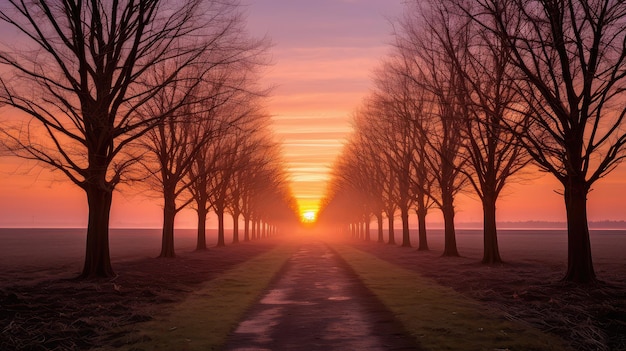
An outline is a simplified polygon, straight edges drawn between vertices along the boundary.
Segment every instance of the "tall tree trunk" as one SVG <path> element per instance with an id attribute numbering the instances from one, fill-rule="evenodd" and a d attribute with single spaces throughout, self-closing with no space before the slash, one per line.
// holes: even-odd
<path id="1" fill-rule="evenodd" d="M 112 201 L 112 191 L 108 189 L 98 186 L 98 181 L 93 184 L 87 184 L 86 191 L 89 211 L 87 232 L 85 258 L 83 270 L 78 278 L 85 279 L 103 277 L 111 277 L 115 275 L 111 265 L 109 247 L 109 226 L 110 212 Z"/>
<path id="2" fill-rule="evenodd" d="M 216 212 L 218 219 L 218 234 L 217 247 L 224 247 L 225 245 L 224 223 L 224 211 L 222 208 L 216 207 Z"/>
<path id="3" fill-rule="evenodd" d="M 454 218 L 455 214 L 454 207 L 451 200 L 447 200 L 443 205 L 441 210 L 442 210 L 444 221 L 444 249 L 443 256 L 459 256 L 456 243 L 455 229 Z"/>
<path id="4" fill-rule="evenodd" d="M 251 223 L 251 238 L 252 240 L 256 240 L 257 239 L 256 228 L 256 220 L 252 219 L 250 225 Z"/>
<path id="5" fill-rule="evenodd" d="M 237 212 L 236 211 L 233 215 L 233 239 L 232 243 L 234 244 L 239 243 L 239 213 Z"/>
<path id="6" fill-rule="evenodd" d="M 208 212 L 204 205 L 199 205 L 197 211 L 198 220 L 197 227 L 197 240 L 196 251 L 202 251 L 207 249 L 206 240 L 206 221 Z"/>
<path id="7" fill-rule="evenodd" d="M 249 218 L 247 218 L 244 214 L 244 241 L 250 241 L 250 230 L 249 225 L 250 223 Z"/>
<path id="8" fill-rule="evenodd" d="M 428 251 L 429 249 L 427 238 L 426 218 L 428 211 L 426 200 L 426 195 L 421 190 L 417 197 L 417 206 L 416 213 L 418 224 L 418 251 Z"/>
<path id="9" fill-rule="evenodd" d="M 586 284 L 596 282 L 596 277 L 593 265 L 587 217 L 587 197 L 588 189 L 584 181 L 577 181 L 574 179 L 569 179 L 565 184 L 565 190 L 564 195 L 567 217 L 568 243 L 568 265 L 566 274 L 563 280 L 565 281 Z"/>
<path id="10" fill-rule="evenodd" d="M 174 222 L 176 214 L 176 206 L 174 198 L 173 191 L 168 191 L 167 187 L 164 187 L 164 201 L 163 218 L 162 241 L 162 245 L 161 252 L 159 256 L 161 258 L 171 258 L 175 257 L 174 242 Z"/>
<path id="11" fill-rule="evenodd" d="M 388 244 L 390 245 L 394 245 L 396 244 L 395 240 L 394 223 L 394 217 L 393 215 L 389 215 L 388 218 L 389 233 L 388 234 L 389 238 L 388 239 Z"/>
<path id="12" fill-rule="evenodd" d="M 401 207 L 401 211 L 402 231 L 402 247 L 412 247 L 410 241 L 409 218 L 409 212 L 408 205 L 407 205 L 403 203 Z"/>
<path id="13" fill-rule="evenodd" d="M 366 220 L 365 223 L 365 240 L 367 241 L 371 241 L 370 225 L 370 221 L 368 220 Z"/>
<path id="14" fill-rule="evenodd" d="M 499 251 L 497 236 L 496 213 L 496 196 L 484 195 L 482 202 L 483 206 L 484 246 L 484 251 L 482 263 L 487 264 L 501 263 L 502 262 Z"/>
<path id="15" fill-rule="evenodd" d="M 426 219 L 427 214 L 428 210 L 423 205 L 421 206 L 417 205 L 420 207 L 416 211 L 417 218 L 418 224 L 418 251 L 428 251 L 429 249 L 427 238 Z"/>
<path id="16" fill-rule="evenodd" d="M 377 242 L 380 243 L 384 243 L 384 237 L 383 222 L 383 218 L 382 213 L 378 213 L 377 215 L 376 213 L 377 223 L 377 227 L 378 231 Z"/>

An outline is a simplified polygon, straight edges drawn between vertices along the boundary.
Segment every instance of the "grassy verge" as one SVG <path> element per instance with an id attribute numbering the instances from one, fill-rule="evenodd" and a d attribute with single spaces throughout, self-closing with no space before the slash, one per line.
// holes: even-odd
<path id="1" fill-rule="evenodd" d="M 182 302 L 172 306 L 167 306 L 167 311 L 150 322 L 142 323 L 136 326 L 137 331 L 126 336 L 119 343 L 127 344 L 120 350 L 211 350 L 218 349 L 226 340 L 227 335 L 236 325 L 247 308 L 255 301 L 293 252 L 293 245 L 284 244 L 272 250 L 253 259 L 241 264 L 217 278 L 206 283 Z"/>
<path id="2" fill-rule="evenodd" d="M 477 302 L 467 298 L 449 288 L 441 286 L 417 273 L 402 268 L 346 245 L 334 245 L 333 247 L 354 270 L 365 284 L 394 314 L 411 334 L 418 340 L 425 350 L 564 350 L 561 340 L 541 332 L 529 326 L 517 324 L 507 320 L 500 313 L 488 309 Z"/>

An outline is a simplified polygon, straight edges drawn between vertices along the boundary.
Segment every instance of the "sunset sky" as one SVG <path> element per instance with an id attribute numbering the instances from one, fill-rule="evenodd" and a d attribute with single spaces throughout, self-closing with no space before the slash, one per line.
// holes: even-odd
<path id="1" fill-rule="evenodd" d="M 316 210 L 325 191 L 331 165 L 351 129 L 350 120 L 352 112 L 367 93 L 370 86 L 371 72 L 388 50 L 392 38 L 390 20 L 401 13 L 403 0 L 245 0 L 249 31 L 256 36 L 268 35 L 274 44 L 271 50 L 273 63 L 264 76 L 267 85 L 275 87 L 266 108 L 273 117 L 273 128 L 283 144 L 284 155 L 292 183 L 292 190 L 302 210 Z M 0 227 L 86 226 L 87 208 L 84 194 L 77 188 L 65 182 L 61 175 L 54 176 L 20 160 L 4 157 L 0 161 Z M 527 180 L 509 187 L 498 207 L 500 221 L 544 220 L 563 221 L 565 216 L 562 197 L 556 193 L 559 185 L 549 176 L 532 176 Z M 161 223 L 160 201 L 122 187 L 123 193 L 115 194 L 111 223 L 113 227 L 159 227 Z M 589 212 L 591 220 L 626 220 L 623 201 L 626 196 L 626 164 L 611 175 L 601 180 L 590 194 Z M 462 196 L 457 203 L 457 221 L 481 221 L 482 217 L 479 201 Z M 180 227 L 195 227 L 194 212 L 182 212 L 177 221 Z M 434 211 L 429 221 L 439 222 L 439 214 Z"/>
<path id="2" fill-rule="evenodd" d="M 325 191 L 329 168 L 351 129 L 350 114 L 370 87 L 370 72 L 387 51 L 390 40 L 391 26 L 389 20 L 402 12 L 402 0 L 387 1 L 331 0 L 314 1 L 266 0 L 250 2 L 249 13 L 249 28 L 254 33 L 267 33 L 275 45 L 272 51 L 275 64 L 267 74 L 267 79 L 277 86 L 268 107 L 274 118 L 274 128 L 278 136 L 284 143 L 285 156 L 292 179 L 292 188 L 302 211 L 317 210 L 320 198 Z"/>

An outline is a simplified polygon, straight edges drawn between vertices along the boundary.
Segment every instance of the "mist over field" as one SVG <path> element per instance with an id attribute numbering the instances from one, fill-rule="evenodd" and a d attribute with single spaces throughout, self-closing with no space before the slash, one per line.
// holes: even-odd
<path id="1" fill-rule="evenodd" d="M 7 272 L 56 270 L 63 267 L 71 275 L 80 270 L 84 254 L 85 229 L 71 228 L 0 228 L 0 264 Z M 537 260 L 561 266 L 565 265 L 567 257 L 567 231 L 563 229 L 500 229 L 499 241 L 503 258 L 508 263 Z M 124 261 L 158 256 L 161 243 L 161 229 L 112 229 L 110 236 L 110 248 L 113 263 Z M 590 230 L 594 260 L 602 271 L 611 271 L 610 267 L 626 266 L 626 257 L 623 253 L 623 244 L 626 239 L 626 229 L 613 229 L 609 230 Z M 482 253 L 482 229 L 458 229 L 457 234 L 457 243 L 462 256 L 479 260 Z M 175 237 L 175 248 L 183 254 L 195 250 L 197 235 L 196 229 L 177 229 Z M 429 244 L 432 251 L 439 252 L 443 250 L 444 242 L 443 228 L 429 230 Z M 216 229 L 207 230 L 207 246 L 214 247 L 217 241 Z M 321 231 L 321 238 L 344 240 L 343 237 L 329 237 L 330 231 Z M 305 228 L 299 234 L 296 230 L 290 235 L 296 238 L 309 235 Z M 416 246 L 418 238 L 417 230 L 411 230 L 411 240 Z M 230 246 L 232 239 L 232 230 L 226 230 L 227 242 Z"/>

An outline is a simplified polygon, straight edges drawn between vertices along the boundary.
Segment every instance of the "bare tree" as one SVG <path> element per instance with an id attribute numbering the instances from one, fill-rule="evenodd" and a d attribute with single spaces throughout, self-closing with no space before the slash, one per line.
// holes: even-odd
<path id="1" fill-rule="evenodd" d="M 174 228 L 175 216 L 193 201 L 193 197 L 186 196 L 191 185 L 201 174 L 192 173 L 196 158 L 206 149 L 208 144 L 224 133 L 230 122 L 222 120 L 226 116 L 220 116 L 219 111 L 236 95 L 231 86 L 226 85 L 227 75 L 220 74 L 218 79 L 203 82 L 194 92 L 196 101 L 182 109 L 178 113 L 166 116 L 164 121 L 148 132 L 140 141 L 148 156 L 141 162 L 147 175 L 144 184 L 163 197 L 163 216 L 162 243 L 160 257 L 175 257 L 174 240 Z M 151 116 L 161 114 L 176 98 L 180 91 L 170 89 L 163 91 L 144 106 L 145 113 Z M 183 89 L 183 93 L 188 94 L 189 90 Z"/>
<path id="2" fill-rule="evenodd" d="M 395 149 L 397 145 L 389 145 L 397 141 L 387 138 L 385 134 L 392 133 L 381 110 L 370 100 L 366 100 L 365 105 L 355 118 L 356 139 L 359 143 L 357 149 L 365 155 L 366 161 L 361 166 L 373 166 L 373 168 L 364 168 L 362 177 L 376 176 L 370 179 L 371 185 L 377 190 L 376 195 L 380 195 L 380 203 L 375 205 L 387 216 L 388 228 L 388 244 L 396 245 L 394 225 L 396 211 L 399 206 L 400 188 L 399 184 L 401 176 L 396 172 L 400 169 L 392 161 L 392 152 L 388 149 Z"/>
<path id="3" fill-rule="evenodd" d="M 436 190 L 435 186 L 436 178 L 428 167 L 427 160 L 429 149 L 429 142 L 428 135 L 423 132 L 429 129 L 430 117 L 427 109 L 429 105 L 428 92 L 415 83 L 411 72 L 416 72 L 409 62 L 403 59 L 396 69 L 395 74 L 402 82 L 402 89 L 410 93 L 411 98 L 403 100 L 407 107 L 403 116 L 406 120 L 406 125 L 411 136 L 412 150 L 410 180 L 410 186 L 409 190 L 418 221 L 418 251 L 429 251 L 426 226 L 426 217 L 429 211 L 435 204 L 431 196 Z"/>
<path id="4" fill-rule="evenodd" d="M 414 153 L 411 162 L 412 171 L 410 184 L 411 188 L 410 191 L 416 214 L 418 223 L 418 251 L 429 251 L 427 236 L 426 218 L 430 209 L 436 205 L 431 195 L 435 193 L 435 185 L 436 179 L 428 167 L 427 162 L 429 142 L 426 135 L 422 131 L 427 130 L 429 121 L 428 113 L 424 112 L 424 104 L 428 105 L 428 101 L 425 97 L 426 92 L 417 90 L 414 93 L 414 102 L 417 106 L 413 110 L 417 113 L 407 116 L 411 118 L 410 122 L 413 133 Z"/>
<path id="5" fill-rule="evenodd" d="M 279 222 L 291 226 L 299 222 L 298 206 L 296 200 L 291 193 L 287 174 L 285 170 L 284 164 L 282 159 L 275 157 L 271 174 L 271 180 L 268 197 L 270 201 L 272 211 L 266 215 L 265 220 L 268 225 L 268 236 L 272 236 L 276 231 L 275 229 Z M 277 151 L 278 149 L 273 149 Z"/>
<path id="6" fill-rule="evenodd" d="M 236 134 L 232 134 L 225 137 L 225 149 L 218 160 L 214 171 L 209 181 L 209 200 L 218 220 L 218 232 L 217 247 L 225 246 L 225 226 L 224 217 L 229 199 L 229 190 L 232 184 L 232 177 L 237 166 L 236 161 L 241 150 L 241 144 Z"/>
<path id="7" fill-rule="evenodd" d="M 218 160 L 222 157 L 222 153 L 224 148 L 223 142 L 225 137 L 229 131 L 228 128 L 218 128 L 215 132 L 217 133 L 211 142 L 204 144 L 201 150 L 194 155 L 193 164 L 189 171 L 188 190 L 193 201 L 193 207 L 196 211 L 197 217 L 197 236 L 196 251 L 202 251 L 207 249 L 206 234 L 206 223 L 208 215 L 211 209 L 210 196 L 210 181 L 219 164 Z"/>
<path id="8" fill-rule="evenodd" d="M 381 164 L 372 161 L 372 154 L 367 144 L 368 138 L 360 132 L 358 112 L 355 118 L 355 133 L 350 141 L 345 147 L 341 155 L 333 167 L 333 175 L 331 191 L 327 195 L 326 205 L 321 212 L 328 210 L 329 206 L 334 215 L 333 221 L 340 222 L 348 221 L 355 225 L 356 230 L 361 223 L 362 231 L 355 232 L 354 235 L 368 241 L 371 239 L 369 222 L 373 213 L 376 217 L 378 222 L 378 241 L 383 243 L 382 212 L 382 184 L 387 178 L 381 174 Z M 340 206 L 336 204 L 345 202 L 346 206 Z M 325 215 L 327 222 L 329 216 Z"/>
<path id="9" fill-rule="evenodd" d="M 369 241 L 369 225 L 372 214 L 376 218 L 377 226 L 377 242 L 384 243 L 383 220 L 383 214 L 384 198 L 383 200 L 384 185 L 387 181 L 387 176 L 384 172 L 383 165 L 379 163 L 373 152 L 372 146 L 367 135 L 359 134 L 356 137 L 356 150 L 352 153 L 356 159 L 356 167 L 358 170 L 359 180 L 355 182 L 360 190 L 364 205 L 364 212 L 366 223 L 366 232 Z"/>
<path id="10" fill-rule="evenodd" d="M 239 185 L 240 206 L 241 216 L 243 217 L 244 225 L 244 241 L 249 241 L 254 238 L 252 235 L 250 226 L 252 219 L 253 206 L 252 206 L 255 190 L 255 180 L 259 177 L 260 169 L 253 169 L 247 169 L 246 177 L 241 179 L 244 182 Z"/>
<path id="11" fill-rule="evenodd" d="M 263 152 L 254 155 L 259 157 L 263 160 L 257 164 L 260 166 L 254 172 L 248 199 L 247 215 L 252 224 L 252 239 L 258 239 L 275 234 L 278 223 L 289 226 L 300 221 L 299 220 L 297 204 L 290 192 L 283 162 L 280 156 L 280 150 L 274 142 L 270 142 L 266 148 L 262 148 Z"/>
<path id="12" fill-rule="evenodd" d="M 187 121 L 181 122 L 179 116 L 172 114 L 160 124 L 146 134 L 144 146 L 152 157 L 145 157 L 142 163 L 145 167 L 147 175 L 146 180 L 143 184 L 149 186 L 151 190 L 158 191 L 163 199 L 163 214 L 162 243 L 160 257 L 175 257 L 174 246 L 174 222 L 176 214 L 188 205 L 189 201 L 179 201 L 181 195 L 187 190 L 182 181 L 189 171 L 193 163 L 194 154 L 198 152 L 206 136 L 195 132 L 198 130 L 193 128 L 195 124 L 192 118 Z M 157 114 L 163 108 L 167 108 L 167 102 L 159 98 L 152 99 Z M 168 100 L 174 94 L 169 94 L 163 98 Z M 187 113 L 191 116 L 191 112 L 186 109 L 180 113 Z M 199 142 L 191 147 L 192 140 Z"/>
<path id="13" fill-rule="evenodd" d="M 240 113 L 244 118 L 241 124 L 230 133 L 221 138 L 220 142 L 223 146 L 219 157 L 216 161 L 214 170 L 209 178 L 208 185 L 209 193 L 209 201 L 218 218 L 218 236 L 217 247 L 225 246 L 225 227 L 224 216 L 227 211 L 232 208 L 233 194 L 233 189 L 237 187 L 237 173 L 245 169 L 248 165 L 248 161 L 250 157 L 256 150 L 250 144 L 255 133 L 260 133 L 259 123 L 256 119 L 264 116 L 257 113 L 257 107 L 248 101 L 248 108 L 244 108 Z"/>
<path id="14" fill-rule="evenodd" d="M 488 264 L 502 262 L 498 247 L 496 217 L 496 204 L 500 194 L 512 176 L 524 168 L 530 160 L 522 147 L 504 121 L 510 118 L 506 114 L 512 114 L 512 107 L 521 102 L 510 76 L 512 66 L 508 47 L 497 36 L 474 23 L 467 17 L 453 13 L 451 3 L 443 3 L 430 1 L 431 15 L 438 18 L 426 22 L 442 24 L 431 29 L 450 60 L 459 78 L 459 99 L 464 119 L 462 126 L 466 142 L 463 144 L 467 167 L 461 169 L 483 204 L 484 250 L 482 262 Z M 456 35 L 460 30 L 464 35 Z"/>
<path id="15" fill-rule="evenodd" d="M 239 220 L 245 209 L 248 203 L 249 190 L 254 179 L 254 175 L 261 169 L 270 163 L 275 162 L 278 157 L 276 150 L 277 144 L 271 141 L 271 136 L 266 127 L 268 125 L 268 116 L 264 114 L 254 115 L 253 113 L 254 121 L 239 137 L 239 152 L 234 160 L 232 165 L 233 169 L 230 186 L 228 190 L 228 196 L 229 200 L 226 206 L 226 210 L 230 213 L 233 218 L 233 243 L 239 243 Z M 246 233 L 244 227 L 244 240 L 249 240 L 249 232 Z"/>
<path id="16" fill-rule="evenodd" d="M 427 249 L 425 225 L 425 216 L 430 205 L 428 195 L 431 191 L 432 177 L 429 178 L 423 154 L 427 146 L 427 142 L 420 130 L 426 115 L 424 108 L 426 104 L 424 89 L 417 85 L 411 75 L 412 71 L 408 64 L 401 55 L 390 55 L 377 73 L 375 84 L 376 88 L 373 99 L 376 118 L 375 122 L 381 130 L 378 139 L 384 140 L 384 145 L 380 145 L 380 149 L 385 153 L 390 164 L 398 178 L 398 206 L 400 210 L 403 229 L 403 241 L 402 246 L 410 247 L 409 218 L 409 210 L 414 204 L 420 209 L 418 219 L 420 223 L 420 246 L 422 250 Z"/>
<path id="17" fill-rule="evenodd" d="M 357 128 L 354 139 L 354 149 L 351 153 L 354 160 L 354 171 L 358 179 L 353 182 L 363 194 L 363 198 L 367 205 L 368 219 L 368 223 L 370 214 L 376 218 L 377 224 L 377 242 L 384 243 L 383 218 L 384 197 L 383 196 L 385 185 L 388 180 L 387 174 L 385 172 L 384 165 L 379 162 L 378 154 L 372 144 L 369 136 L 361 132 L 359 125 L 358 116 L 356 123 Z M 364 120 L 359 123 L 366 123 Z M 346 152 L 350 152 L 348 148 Z"/>
<path id="18" fill-rule="evenodd" d="M 274 141 L 272 136 L 262 125 L 268 125 L 264 118 L 263 122 L 259 123 L 258 128 L 253 130 L 252 135 L 245 142 L 246 156 L 240 160 L 242 165 L 234 176 L 235 180 L 231 193 L 231 203 L 229 206 L 230 213 L 237 218 L 232 221 L 237 222 L 240 215 L 244 217 L 244 241 L 250 241 L 250 218 L 255 195 L 265 186 L 266 174 L 272 168 L 280 169 L 281 166 L 276 164 L 281 162 L 279 145 Z M 233 235 L 237 234 L 233 229 Z"/>
<path id="19" fill-rule="evenodd" d="M 409 193 L 410 186 L 411 162 L 413 150 L 411 136 L 404 120 L 398 117 L 398 113 L 403 113 L 403 106 L 393 101 L 395 97 L 389 86 L 393 84 L 390 80 L 377 80 L 379 88 L 378 95 L 370 101 L 371 117 L 370 122 L 377 133 L 370 136 L 376 144 L 376 149 L 383 154 L 385 162 L 389 169 L 388 176 L 395 178 L 394 185 L 396 186 L 394 199 L 399 210 L 402 227 L 402 247 L 411 247 L 408 222 L 408 215 L 411 204 L 411 197 Z"/>
<path id="20" fill-rule="evenodd" d="M 373 93 L 370 113 L 372 117 L 370 123 L 379 131 L 373 139 L 378 140 L 377 149 L 382 151 L 392 172 L 388 176 L 397 176 L 397 203 L 400 213 L 402 228 L 402 246 L 411 248 L 409 225 L 409 210 L 414 206 L 422 209 L 417 211 L 419 224 L 419 246 L 421 250 L 427 249 L 425 218 L 431 203 L 429 196 L 433 179 L 429 174 L 423 154 L 427 149 L 427 143 L 421 130 L 423 120 L 427 117 L 424 108 L 425 102 L 424 95 L 424 89 L 416 85 L 411 73 L 401 55 L 389 55 L 375 78 L 376 89 Z"/>
<path id="21" fill-rule="evenodd" d="M 455 214 L 454 201 L 455 197 L 465 186 L 465 178 L 461 176 L 461 170 L 464 166 L 465 160 L 461 155 L 463 142 L 462 127 L 463 113 L 459 97 L 459 74 L 435 34 L 442 23 L 431 22 L 426 28 L 423 23 L 434 20 L 427 10 L 416 5 L 408 10 L 399 24 L 396 34 L 396 49 L 406 63 L 405 67 L 412 69 L 405 73 L 428 94 L 422 95 L 426 98 L 424 110 L 427 115 L 418 126 L 423 140 L 427 141 L 428 146 L 423 155 L 425 163 L 437 185 L 429 195 L 441 210 L 444 218 L 444 233 L 445 239 L 444 256 L 458 256 L 454 219 Z M 464 35 L 462 30 L 454 35 Z"/>
<path id="22" fill-rule="evenodd" d="M 208 168 L 204 165 L 214 165 L 214 156 L 218 154 L 214 152 L 209 148 L 215 146 L 211 143 L 210 147 L 206 146 L 202 151 L 198 153 L 194 159 L 194 164 L 191 168 L 190 173 L 195 182 L 190 182 L 189 191 L 193 199 L 192 208 L 196 210 L 197 222 L 196 251 L 203 251 L 207 249 L 206 232 L 206 224 L 208 215 L 210 211 L 210 207 L 208 189 L 208 181 L 210 172 L 206 172 Z"/>
<path id="23" fill-rule="evenodd" d="M 31 117 L 28 122 L 16 122 L 4 129 L 7 144 L 16 155 L 36 160 L 62 173 L 86 193 L 89 210 L 85 264 L 80 277 L 106 277 L 114 275 L 110 262 L 108 239 L 109 217 L 113 189 L 128 176 L 126 172 L 139 156 L 129 145 L 186 103 L 185 97 L 171 104 L 171 108 L 159 115 L 146 117 L 137 112 L 143 105 L 169 86 L 191 79 L 183 85 L 191 89 L 202 80 L 203 71 L 198 69 L 198 64 L 206 70 L 229 60 L 229 56 L 216 53 L 231 49 L 239 34 L 240 15 L 235 1 L 114 1 L 54 2 L 43 0 L 9 1 L 0 6 L 0 19 L 19 31 L 19 43 L 0 51 L 0 62 L 4 67 L 1 80 L 0 102 Z M 152 74 L 162 68 L 169 74 L 162 76 Z M 214 62 L 203 62 L 207 57 L 220 58 Z M 186 74 L 192 69 L 197 75 Z"/>
<path id="24" fill-rule="evenodd" d="M 526 103 L 516 112 L 525 113 L 526 120 L 508 120 L 509 125 L 516 131 L 519 140 L 542 170 L 550 173 L 562 184 L 567 217 L 568 235 L 568 267 L 563 280 L 584 283 L 596 281 L 591 254 L 587 215 L 587 195 L 595 182 L 613 170 L 623 160 L 626 141 L 623 122 L 626 112 L 623 102 L 626 89 L 626 5 L 621 0 L 590 1 L 584 0 L 549 0 L 530 2 L 515 0 L 479 0 L 476 7 L 462 7 L 469 16 L 502 40 L 507 46 L 512 64 L 516 67 L 516 87 Z"/>
<path id="25" fill-rule="evenodd" d="M 358 188 L 360 177 L 360 164 L 351 157 L 357 155 L 347 150 L 352 145 L 349 144 L 334 164 L 332 176 L 327 192 L 326 196 L 322 203 L 318 217 L 318 221 L 327 224 L 332 223 L 342 228 L 345 235 L 349 235 L 352 239 L 359 238 L 361 233 L 358 230 L 358 226 L 362 217 L 360 213 L 362 210 L 362 189 Z"/>
<path id="26" fill-rule="evenodd" d="M 251 43 L 247 50 L 239 51 L 240 58 L 213 70 L 196 89 L 193 96 L 194 102 L 181 111 L 188 116 L 184 120 L 174 115 L 166 117 L 165 121 L 149 132 L 143 142 L 144 147 L 155 156 L 154 162 L 143 162 L 149 175 L 148 179 L 153 179 L 157 184 L 153 184 L 153 189 L 159 189 L 164 201 L 164 215 L 161 257 L 174 257 L 174 221 L 176 214 L 195 200 L 195 196 L 189 196 L 197 193 L 197 187 L 191 189 L 196 181 L 205 184 L 208 171 L 213 168 L 217 161 L 213 154 L 212 163 L 205 163 L 212 156 L 206 154 L 207 150 L 216 150 L 210 145 L 219 139 L 237 132 L 236 126 L 250 115 L 247 102 L 252 94 L 249 90 L 251 70 L 255 68 L 254 63 L 259 63 L 264 46 L 262 41 Z M 163 99 L 156 99 L 146 105 L 150 108 L 149 114 L 159 113 L 169 102 L 176 92 L 168 92 Z M 199 168 L 195 158 L 202 158 L 204 163 Z M 202 250 L 201 237 L 197 248 Z"/>

